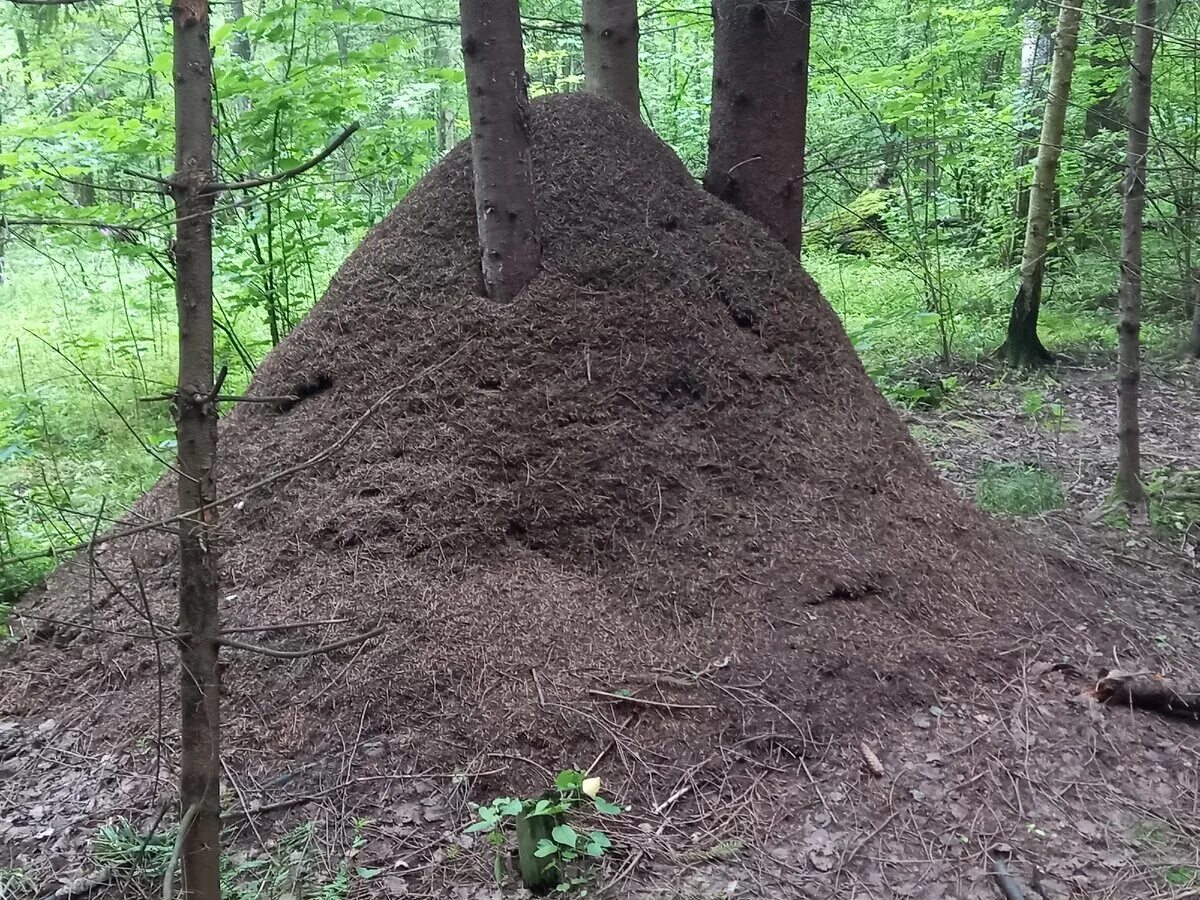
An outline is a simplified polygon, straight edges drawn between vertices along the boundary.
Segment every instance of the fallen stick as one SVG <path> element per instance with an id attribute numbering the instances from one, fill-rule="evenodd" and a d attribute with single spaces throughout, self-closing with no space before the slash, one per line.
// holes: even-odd
<path id="1" fill-rule="evenodd" d="M 1122 705 L 1154 712 L 1169 716 L 1200 722 L 1200 693 L 1180 692 L 1171 687 L 1167 681 L 1160 676 L 1144 672 L 1129 672 L 1121 670 L 1102 671 L 1092 693 L 1101 702 L 1110 705 Z"/>

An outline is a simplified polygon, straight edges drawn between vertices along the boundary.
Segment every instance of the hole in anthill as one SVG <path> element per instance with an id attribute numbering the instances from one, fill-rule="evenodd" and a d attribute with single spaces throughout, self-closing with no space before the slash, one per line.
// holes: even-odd
<path id="1" fill-rule="evenodd" d="M 322 393 L 332 388 L 334 383 L 332 377 L 325 373 L 316 373 L 293 385 L 288 398 L 280 401 L 275 405 L 278 413 L 286 413 L 305 400 Z"/>

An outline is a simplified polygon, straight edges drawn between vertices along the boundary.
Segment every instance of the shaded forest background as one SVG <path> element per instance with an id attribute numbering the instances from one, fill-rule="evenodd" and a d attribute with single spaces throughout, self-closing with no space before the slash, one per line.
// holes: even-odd
<path id="1" fill-rule="evenodd" d="M 177 363 L 171 256 L 172 205 L 152 184 L 172 171 L 170 10 L 147 0 L 107 3 L 0 8 L 0 205 L 4 276 L 0 298 L 0 539 L 4 556 L 80 541 L 115 518 L 156 478 L 173 452 L 173 425 L 164 406 L 135 401 L 171 388 Z M 807 148 L 805 264 L 822 285 L 879 385 L 897 403 L 922 404 L 955 388 L 950 364 L 987 355 L 1001 343 L 1013 291 L 1058 5 L 940 4 L 874 0 L 864 4 L 821 4 L 814 10 Z M 217 350 L 236 389 L 320 296 L 341 259 L 442 154 L 469 134 L 456 3 L 231 1 L 213 8 L 218 178 L 284 170 L 311 157 L 352 121 L 362 127 L 325 165 L 298 179 L 218 199 L 215 242 Z M 1055 205 L 1042 330 L 1048 348 L 1079 357 L 1114 344 L 1132 5 L 1110 0 L 1086 9 Z M 1185 344 L 1198 293 L 1200 195 L 1200 13 L 1195 4 L 1168 2 L 1161 6 L 1154 73 L 1146 243 L 1144 340 L 1154 353 Z M 643 117 L 698 176 L 704 170 L 712 77 L 712 18 L 707 4 L 643 3 L 640 55 Z M 583 67 L 578 3 L 529 2 L 523 5 L 531 95 L 582 88 Z M 47 558 L 3 570 L 0 599 L 13 596 L 51 564 Z M 931 359 L 947 374 L 931 378 L 924 370 Z"/>

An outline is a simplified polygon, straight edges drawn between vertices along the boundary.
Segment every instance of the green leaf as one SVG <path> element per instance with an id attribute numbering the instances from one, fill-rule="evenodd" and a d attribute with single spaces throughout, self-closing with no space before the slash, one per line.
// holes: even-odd
<path id="1" fill-rule="evenodd" d="M 367 880 L 376 877 L 384 870 L 377 868 L 357 867 L 356 871 L 357 877 Z"/>
<path id="2" fill-rule="evenodd" d="M 534 856 L 539 859 L 548 857 L 557 853 L 559 848 L 552 841 L 545 839 L 540 839 L 534 852 Z"/>
<path id="3" fill-rule="evenodd" d="M 465 833 L 477 833 L 479 832 L 493 830 L 495 826 L 495 821 L 488 821 L 478 821 L 470 825 L 465 829 Z"/>
<path id="4" fill-rule="evenodd" d="M 564 824 L 560 824 L 552 830 L 551 835 L 554 841 L 567 847 L 575 848 L 579 839 L 579 835 L 571 826 Z"/>
<path id="5" fill-rule="evenodd" d="M 612 846 L 611 841 L 605 833 L 600 831 L 591 831 L 588 835 L 589 842 L 597 844 L 606 850 Z"/>
<path id="6" fill-rule="evenodd" d="M 553 804 L 548 800 L 542 799 L 537 801 L 532 811 L 526 813 L 526 818 L 548 815 L 554 813 Z"/>
<path id="7" fill-rule="evenodd" d="M 561 771 L 555 779 L 555 787 L 562 791 L 577 789 L 581 786 L 583 780 L 584 774 L 574 769 Z"/>
<path id="8" fill-rule="evenodd" d="M 624 811 L 622 807 L 613 803 L 598 795 L 594 800 L 595 809 L 600 813 L 608 815 L 617 815 Z"/>

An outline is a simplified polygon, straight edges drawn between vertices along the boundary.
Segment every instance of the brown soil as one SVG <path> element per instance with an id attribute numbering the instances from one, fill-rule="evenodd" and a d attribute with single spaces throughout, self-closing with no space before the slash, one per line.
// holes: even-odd
<path id="1" fill-rule="evenodd" d="M 384 769 L 487 771 L 478 791 L 526 784 L 540 766 L 587 765 L 600 752 L 631 801 L 662 800 L 681 770 L 710 761 L 720 745 L 764 760 L 873 732 L 882 722 L 1016 678 L 1034 656 L 1054 657 L 1079 637 L 1070 628 L 1101 582 L 1062 562 L 1049 561 L 947 488 L 863 370 L 838 321 L 807 274 L 761 228 L 704 193 L 665 144 L 601 100 L 573 94 L 533 104 L 533 138 L 545 271 L 513 305 L 496 305 L 480 297 L 468 147 L 458 147 L 364 240 L 303 324 L 264 362 L 249 391 L 257 396 L 301 395 L 299 402 L 241 404 L 222 421 L 220 489 L 241 499 L 223 509 L 224 622 L 243 628 L 297 620 L 345 620 L 305 630 L 240 636 L 276 647 L 303 650 L 382 623 L 384 636 L 326 655 L 286 662 L 231 649 L 225 653 L 226 746 L 236 771 L 275 772 L 371 745 Z M 158 621 L 173 621 L 174 547 L 170 534 L 150 533 L 106 545 L 92 574 L 85 558 L 61 569 L 24 610 L 87 627 L 41 625 L 8 662 L 0 714 L 53 718 L 91 736 L 95 747 L 132 749 L 136 738 L 156 744 L 158 678 L 132 561 Z M 139 502 L 129 521 L 169 517 L 175 492 L 168 477 Z M 293 473 L 240 497 L 246 488 L 289 468 Z M 164 749 L 171 747 L 173 715 L 168 707 Z"/>

